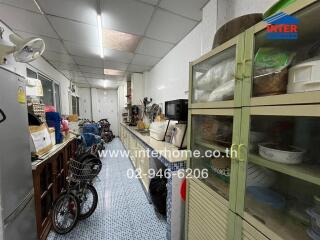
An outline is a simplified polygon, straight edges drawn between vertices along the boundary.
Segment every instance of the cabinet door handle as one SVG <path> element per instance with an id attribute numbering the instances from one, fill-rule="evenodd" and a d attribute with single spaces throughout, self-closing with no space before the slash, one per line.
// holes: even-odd
<path id="1" fill-rule="evenodd" d="M 232 144 L 230 150 L 231 151 L 230 155 L 232 160 L 235 160 L 236 159 L 238 154 L 237 151 L 238 145 L 236 144 Z M 235 156 L 234 154 L 235 152 Z"/>
<path id="2" fill-rule="evenodd" d="M 235 76 L 235 80 L 240 81 L 243 79 L 243 63 L 241 62 L 239 62 L 235 65 L 237 65 L 237 70 L 236 68 L 237 74 Z"/>
<path id="3" fill-rule="evenodd" d="M 0 119 L 0 123 L 4 122 L 6 120 L 6 116 L 3 111 L 4 110 L 0 109 L 1 118 L 3 119 Z"/>
<path id="4" fill-rule="evenodd" d="M 240 162 L 244 162 L 245 161 L 245 157 L 243 155 L 243 151 L 247 150 L 246 149 L 246 146 L 244 144 L 240 144 L 238 147 L 238 159 Z"/>
<path id="5" fill-rule="evenodd" d="M 244 65 L 245 63 L 244 70 L 244 78 L 251 78 L 252 76 L 252 74 L 251 73 L 253 68 L 252 63 L 252 59 L 246 59 Z"/>

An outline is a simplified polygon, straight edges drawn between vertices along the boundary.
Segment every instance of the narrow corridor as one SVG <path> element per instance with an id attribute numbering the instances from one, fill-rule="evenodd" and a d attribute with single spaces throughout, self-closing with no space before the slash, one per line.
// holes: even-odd
<path id="1" fill-rule="evenodd" d="M 77 226 L 69 233 L 65 235 L 59 235 L 53 232 L 50 233 L 48 239 L 51 240 L 89 240 L 93 239 L 96 240 L 100 239 L 115 240 L 135 239 L 144 240 L 159 240 L 166 239 L 166 221 L 155 212 L 153 206 L 149 203 L 138 179 L 129 179 L 126 171 L 132 167 L 130 160 L 119 156 L 112 158 L 108 157 L 102 160 L 103 164 L 103 169 L 99 175 L 99 179 L 95 185 L 99 195 L 99 199 L 98 206 L 95 212 L 90 218 L 78 222 Z M 117 138 L 105 146 L 107 150 L 123 150 L 123 146 L 120 140 Z"/>

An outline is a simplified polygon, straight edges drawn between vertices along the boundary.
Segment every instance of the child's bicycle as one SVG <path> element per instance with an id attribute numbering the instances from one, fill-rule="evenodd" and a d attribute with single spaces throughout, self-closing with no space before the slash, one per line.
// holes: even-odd
<path id="1" fill-rule="evenodd" d="M 67 182 L 66 191 L 64 192 L 58 197 L 53 205 L 52 216 L 52 220 L 53 228 L 57 233 L 61 234 L 65 234 L 71 231 L 79 220 L 85 219 L 92 215 L 95 210 L 97 206 L 98 200 L 98 195 L 96 190 L 92 185 L 94 180 L 97 176 L 101 169 L 101 162 L 91 161 L 81 162 L 71 159 L 69 167 L 69 175 L 67 178 Z"/>

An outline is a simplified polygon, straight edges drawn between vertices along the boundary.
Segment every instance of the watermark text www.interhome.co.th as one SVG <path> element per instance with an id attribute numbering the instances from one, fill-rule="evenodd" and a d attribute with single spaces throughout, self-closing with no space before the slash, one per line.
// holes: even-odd
<path id="1" fill-rule="evenodd" d="M 162 157 L 172 159 L 172 158 L 177 159 L 185 159 L 189 157 L 197 159 L 198 158 L 237 158 L 237 150 L 230 148 L 226 148 L 222 151 L 216 150 L 187 150 L 167 149 L 156 151 L 148 149 L 131 150 L 115 150 L 117 149 L 110 150 L 106 149 L 106 150 L 99 151 L 99 157 L 103 158 L 107 157 L 114 158 L 127 158 L 131 156 L 138 158 L 157 158 Z"/>

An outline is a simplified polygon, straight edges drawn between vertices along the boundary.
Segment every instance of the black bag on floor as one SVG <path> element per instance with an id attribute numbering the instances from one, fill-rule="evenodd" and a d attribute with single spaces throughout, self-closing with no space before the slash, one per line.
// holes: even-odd
<path id="1" fill-rule="evenodd" d="M 152 178 L 150 182 L 149 191 L 151 199 L 157 211 L 164 216 L 166 216 L 166 206 L 167 192 L 167 188 L 166 183 L 167 185 L 167 180 L 165 177 L 161 177 L 157 176 L 153 178 Z"/>

